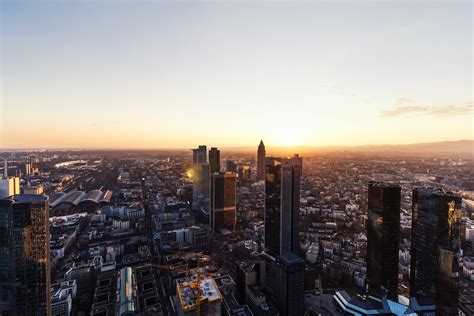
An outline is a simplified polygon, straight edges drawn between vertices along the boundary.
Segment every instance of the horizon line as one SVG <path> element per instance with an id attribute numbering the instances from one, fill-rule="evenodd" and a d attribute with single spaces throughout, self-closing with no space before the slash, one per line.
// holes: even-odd
<path id="1" fill-rule="evenodd" d="M 192 148 L 180 147 L 122 147 L 112 147 L 108 148 L 92 147 L 30 147 L 24 147 L 4 148 L 0 147 L 0 152 L 13 151 L 42 151 L 46 150 L 51 151 L 118 151 L 122 150 L 145 151 L 149 151 L 153 150 L 160 151 L 183 151 L 192 150 Z M 271 146 L 265 145 L 266 148 L 288 149 L 295 148 L 305 149 L 309 150 L 313 149 L 334 148 L 349 148 L 372 147 L 395 146 L 424 145 L 428 144 L 445 143 L 474 142 L 474 138 L 472 139 L 446 140 L 439 141 L 407 143 L 389 144 L 385 143 L 379 144 L 348 145 L 306 145 L 284 146 Z M 231 146 L 217 147 L 220 149 L 243 149 L 248 150 L 252 148 L 257 148 L 258 146 L 245 145 L 243 146 Z"/>

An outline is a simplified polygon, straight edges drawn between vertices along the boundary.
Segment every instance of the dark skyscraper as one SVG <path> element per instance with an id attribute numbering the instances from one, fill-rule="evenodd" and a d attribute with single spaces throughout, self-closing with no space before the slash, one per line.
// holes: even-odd
<path id="1" fill-rule="evenodd" d="M 380 293 L 383 287 L 388 293 L 388 298 L 397 300 L 398 290 L 399 243 L 400 223 L 400 204 L 401 190 L 400 185 L 377 182 L 369 182 L 368 189 L 368 210 L 367 233 L 367 279 L 369 287 L 369 291 L 376 293 Z"/>
<path id="2" fill-rule="evenodd" d="M 47 196 L 33 195 L 14 195 L 14 196 L 0 200 L 0 315 L 50 315 L 51 311 L 50 274 L 50 252 L 49 243 L 48 200 Z"/>
<path id="3" fill-rule="evenodd" d="M 264 238 L 265 244 L 265 251 L 263 255 L 265 264 L 265 272 L 264 279 L 265 289 L 274 296 L 274 301 L 279 310 L 281 315 L 304 315 L 304 262 L 298 255 L 300 251 L 299 227 L 300 180 L 302 173 L 302 159 L 296 155 L 292 158 L 266 158 L 265 199 L 265 212 L 264 216 L 265 232 Z"/>
<path id="4" fill-rule="evenodd" d="M 265 248 L 276 254 L 283 254 L 287 252 L 299 253 L 300 246 L 299 239 L 299 212 L 300 190 L 300 180 L 302 172 L 302 159 L 296 155 L 292 158 L 276 158 L 270 157 L 266 159 L 265 199 L 264 221 L 265 229 Z"/>
<path id="5" fill-rule="evenodd" d="M 236 203 L 237 205 L 236 177 L 236 173 L 215 173 L 211 175 L 211 196 L 210 200 L 211 204 L 209 215 L 209 222 L 212 228 L 216 231 L 225 228 L 233 231 L 236 221 Z"/>
<path id="6" fill-rule="evenodd" d="M 193 153 L 193 164 L 204 163 L 208 162 L 207 161 L 207 149 L 206 145 L 200 145 L 198 148 L 194 149 L 192 149 Z"/>
<path id="7" fill-rule="evenodd" d="M 209 206 L 210 186 L 210 180 L 209 163 L 199 163 L 194 165 L 193 166 L 193 208 L 196 209 L 203 208 L 208 210 Z"/>
<path id="8" fill-rule="evenodd" d="M 217 172 L 220 172 L 220 150 L 214 147 L 212 147 L 209 151 L 209 159 L 210 169 L 210 173 L 213 174 Z"/>
<path id="9" fill-rule="evenodd" d="M 195 209 L 203 208 L 208 209 L 209 205 L 209 187 L 210 167 L 207 161 L 207 147 L 204 145 L 200 145 L 197 149 L 192 149 L 193 153 L 193 167 L 192 165 L 193 173 L 193 202 L 192 207 Z"/>
<path id="10" fill-rule="evenodd" d="M 459 226 L 461 215 L 461 197 L 446 192 L 440 189 L 428 188 L 413 189 L 412 232 L 410 282 L 410 289 L 411 303 L 416 311 L 420 305 L 436 305 L 436 315 L 457 315 L 457 309 L 459 285 L 458 273 L 459 263 L 460 230 Z"/>
<path id="11" fill-rule="evenodd" d="M 265 180 L 265 171 L 266 173 L 265 166 L 265 161 L 266 153 L 265 146 L 263 142 L 263 140 L 262 139 L 258 147 L 257 156 L 257 176 L 259 181 Z"/>
<path id="12" fill-rule="evenodd" d="M 226 171 L 228 172 L 232 172 L 236 173 L 237 171 L 237 166 L 235 162 L 236 161 L 231 160 L 227 160 L 226 163 Z"/>

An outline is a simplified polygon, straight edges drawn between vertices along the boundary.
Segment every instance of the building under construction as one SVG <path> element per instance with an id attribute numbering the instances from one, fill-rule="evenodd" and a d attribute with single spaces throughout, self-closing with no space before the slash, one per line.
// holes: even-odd
<path id="1" fill-rule="evenodd" d="M 201 280 L 185 281 L 177 283 L 177 289 L 176 310 L 179 315 L 199 315 L 220 316 L 221 314 L 222 302 L 223 298 L 214 279 L 212 278 L 205 278 Z"/>

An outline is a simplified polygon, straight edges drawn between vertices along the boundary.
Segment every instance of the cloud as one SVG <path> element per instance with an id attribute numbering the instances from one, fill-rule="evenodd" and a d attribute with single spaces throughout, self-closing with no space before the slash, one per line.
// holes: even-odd
<path id="1" fill-rule="evenodd" d="M 430 116 L 440 117 L 472 114 L 474 110 L 474 106 L 472 102 L 468 102 L 464 104 L 458 105 L 432 106 L 410 105 L 406 104 L 412 102 L 411 98 L 401 97 L 395 100 L 395 104 L 393 109 L 383 111 L 379 114 L 384 117 L 394 117 L 403 115 L 407 114 L 411 114 L 417 116 L 423 115 Z"/>
<path id="2" fill-rule="evenodd" d="M 398 97 L 395 101 L 395 105 L 400 106 L 402 105 L 410 102 L 413 101 L 413 100 L 409 98 L 404 96 L 402 96 Z"/>

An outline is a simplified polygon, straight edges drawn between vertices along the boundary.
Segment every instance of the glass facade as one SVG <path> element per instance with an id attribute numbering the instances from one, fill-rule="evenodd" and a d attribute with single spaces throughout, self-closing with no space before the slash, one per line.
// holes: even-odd
<path id="1" fill-rule="evenodd" d="M 290 252 L 299 254 L 299 212 L 300 190 L 300 180 L 302 172 L 302 158 L 296 156 L 288 159 L 275 158 L 271 157 L 266 159 L 265 198 L 265 212 L 264 216 L 265 224 L 265 248 L 269 251 L 275 254 L 282 254 Z"/>
<path id="2" fill-rule="evenodd" d="M 233 230 L 236 223 L 236 212 L 237 196 L 236 177 L 235 173 L 214 173 L 211 178 L 211 206 L 209 214 L 211 227 L 215 230 L 225 228 Z"/>
<path id="3" fill-rule="evenodd" d="M 457 315 L 457 308 L 459 285 L 458 269 L 459 265 L 460 229 L 461 207 L 461 198 L 453 194 L 445 192 L 439 189 L 425 188 L 413 189 L 412 230 L 410 289 L 410 296 L 416 299 L 419 304 L 435 304 L 437 315 Z"/>
<path id="4" fill-rule="evenodd" d="M 0 314 L 27 315 L 49 315 L 51 311 L 50 298 L 50 270 L 49 266 L 50 254 L 49 245 L 48 200 L 46 196 L 34 195 L 16 195 L 0 201 L 0 239 L 1 245 L 0 262 L 7 264 L 0 266 L 0 299 Z"/>
<path id="5" fill-rule="evenodd" d="M 209 151 L 209 159 L 210 169 L 210 173 L 213 174 L 217 172 L 220 172 L 220 150 L 214 147 L 212 147 Z"/>
<path id="6" fill-rule="evenodd" d="M 378 293 L 386 291 L 390 299 L 397 300 L 398 290 L 399 240 L 400 230 L 400 205 L 401 189 L 399 185 L 379 182 L 370 182 L 368 186 L 368 210 L 367 233 L 367 280 L 370 291 Z"/>

